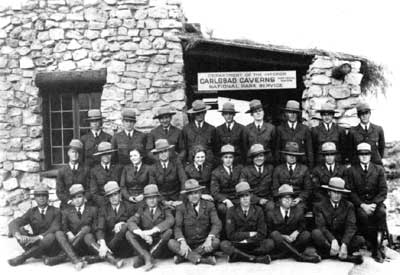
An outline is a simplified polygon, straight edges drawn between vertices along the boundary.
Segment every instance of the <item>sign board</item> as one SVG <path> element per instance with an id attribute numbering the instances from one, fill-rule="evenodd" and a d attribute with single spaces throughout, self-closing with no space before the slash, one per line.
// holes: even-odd
<path id="1" fill-rule="evenodd" d="M 236 90 L 254 90 L 277 89 L 296 89 L 296 71 L 292 71 L 259 71 L 237 72 L 220 72 L 198 73 L 198 91 L 213 91 Z"/>

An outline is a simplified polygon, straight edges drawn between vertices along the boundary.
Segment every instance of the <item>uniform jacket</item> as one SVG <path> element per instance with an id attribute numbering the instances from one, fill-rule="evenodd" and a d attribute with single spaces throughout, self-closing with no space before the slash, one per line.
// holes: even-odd
<path id="1" fill-rule="evenodd" d="M 314 166 L 314 159 L 312 143 L 311 133 L 308 127 L 298 122 L 294 131 L 289 126 L 287 122 L 284 123 L 277 127 L 276 144 L 276 155 L 275 159 L 282 163 L 286 162 L 284 158 L 279 151 L 284 149 L 286 142 L 290 141 L 298 142 L 300 151 L 305 152 L 305 156 L 298 157 L 299 161 L 311 168 Z"/>
<path id="2" fill-rule="evenodd" d="M 106 171 L 100 163 L 90 170 L 90 192 L 93 198 L 99 206 L 104 202 L 104 185 L 109 181 L 115 181 L 119 183 L 121 175 L 122 167 L 117 164 L 111 164 L 109 170 L 110 171 Z"/>
<path id="3" fill-rule="evenodd" d="M 113 232 L 114 226 L 118 223 L 123 222 L 127 222 L 130 217 L 134 214 L 134 210 L 131 204 L 127 202 L 121 201 L 118 211 L 116 216 L 111 204 L 108 202 L 102 207 L 99 209 L 98 218 L 98 224 L 96 230 L 96 235 L 97 239 L 105 239 L 105 236 L 112 236 L 116 233 Z"/>
<path id="4" fill-rule="evenodd" d="M 112 137 L 108 134 L 101 130 L 99 136 L 95 138 L 92 131 L 90 129 L 86 134 L 81 137 L 81 140 L 83 144 L 83 156 L 84 164 L 90 168 L 100 163 L 100 159 L 93 156 L 93 154 L 97 151 L 97 147 L 99 143 L 104 141 L 109 142 L 110 142 Z"/>
<path id="5" fill-rule="evenodd" d="M 299 192 L 298 197 L 302 198 L 302 200 L 306 202 L 310 196 L 312 192 L 312 186 L 310 174 L 308 168 L 304 164 L 297 163 L 292 176 L 291 177 L 287 167 L 286 163 L 278 166 L 274 169 L 273 176 L 273 193 L 275 197 L 278 193 L 278 190 L 280 186 L 284 184 L 288 184 L 292 186 L 295 192 Z"/>
<path id="6" fill-rule="evenodd" d="M 252 198 L 257 204 L 261 198 L 270 200 L 273 198 L 272 187 L 273 166 L 269 164 L 265 164 L 263 167 L 263 171 L 261 175 L 259 173 L 256 169 L 254 165 L 249 165 L 242 169 L 240 177 L 241 180 L 248 182 L 250 186 L 253 191 Z"/>
<path id="7" fill-rule="evenodd" d="M 186 177 L 189 179 L 196 179 L 199 183 L 201 185 L 206 187 L 206 190 L 202 192 L 209 193 L 210 187 L 212 169 L 211 165 L 207 163 L 204 163 L 203 166 L 201 173 L 200 172 L 195 166 L 192 162 L 191 164 L 187 165 L 185 168 Z"/>
<path id="8" fill-rule="evenodd" d="M 61 214 L 59 209 L 49 205 L 46 211 L 44 219 L 42 217 L 38 208 L 39 207 L 34 207 L 30 209 L 20 217 L 17 218 L 11 221 L 9 225 L 9 233 L 14 236 L 15 232 L 20 232 L 21 227 L 28 225 L 32 228 L 33 235 L 41 235 L 45 236 L 45 235 L 50 233 L 54 233 L 60 229 L 61 218 Z"/>
<path id="9" fill-rule="evenodd" d="M 315 164 L 320 164 L 324 163 L 324 156 L 320 153 L 322 144 L 326 142 L 331 142 L 335 143 L 338 152 L 337 157 L 337 162 L 343 163 L 347 157 L 348 154 L 345 150 L 346 146 L 345 141 L 346 143 L 346 136 L 345 129 L 341 127 L 334 123 L 333 122 L 329 131 L 327 130 L 324 123 L 321 122 L 318 126 L 311 128 L 311 133 L 313 145 L 313 148 Z"/>
<path id="10" fill-rule="evenodd" d="M 143 187 L 149 184 L 154 184 L 154 178 L 152 172 L 151 166 L 142 163 L 140 169 L 135 174 L 134 170 L 134 166 L 131 164 L 125 166 L 122 171 L 120 186 L 122 191 L 122 195 L 124 199 L 128 200 L 130 196 L 137 196 L 143 193 Z"/>
<path id="11" fill-rule="evenodd" d="M 133 216 L 129 218 L 128 223 L 128 227 L 130 231 L 137 229 L 145 230 L 149 230 L 157 226 L 160 230 L 160 232 L 163 232 L 170 228 L 174 225 L 174 218 L 170 209 L 159 204 L 156 209 L 154 216 L 152 218 L 149 207 L 147 205 L 143 205 Z"/>
<path id="12" fill-rule="evenodd" d="M 359 207 L 361 203 L 374 203 L 378 204 L 383 203 L 387 196 L 387 186 L 384 169 L 381 166 L 371 163 L 370 162 L 367 174 L 364 172 L 359 164 L 354 165 L 347 170 L 346 183 L 348 187 L 352 192 L 350 194 L 350 199 L 355 206 Z"/>
<path id="13" fill-rule="evenodd" d="M 81 218 L 78 216 L 76 208 L 73 206 L 68 207 L 62 211 L 62 231 L 67 232 L 71 231 L 75 235 L 81 230 L 83 226 L 90 226 L 94 233 L 96 229 L 98 224 L 98 211 L 97 207 L 91 206 L 86 204 Z"/>
<path id="14" fill-rule="evenodd" d="M 222 165 L 221 165 L 214 169 L 211 175 L 211 183 L 210 188 L 211 194 L 217 202 L 221 202 L 228 198 L 230 201 L 237 200 L 236 196 L 235 186 L 239 181 L 241 173 L 243 166 L 241 165 L 233 166 L 232 173 L 231 177 Z"/>
<path id="15" fill-rule="evenodd" d="M 57 178 L 56 183 L 56 195 L 61 201 L 65 206 L 70 198 L 69 193 L 69 188 L 74 184 L 81 184 L 86 191 L 86 196 L 89 201 L 91 197 L 89 190 L 89 168 L 85 167 L 80 163 L 77 170 L 73 171 L 68 164 L 65 165 L 58 170 Z"/>
<path id="16" fill-rule="evenodd" d="M 345 178 L 345 175 L 346 167 L 338 163 L 335 163 L 335 164 L 332 175 L 325 164 L 321 164 L 315 167 L 312 171 L 311 175 L 313 187 L 313 192 L 314 198 L 321 198 L 326 196 L 326 190 L 322 190 L 321 186 L 324 185 L 328 185 L 331 177 L 339 177 L 343 179 Z"/>
<path id="17" fill-rule="evenodd" d="M 289 235 L 295 231 L 301 232 L 305 230 L 306 226 L 305 221 L 304 214 L 303 210 L 299 207 L 294 206 L 290 208 L 288 221 L 285 223 L 285 219 L 280 210 L 280 206 L 277 204 L 272 211 L 267 212 L 267 221 L 269 232 L 277 231 L 285 235 Z"/>
<path id="18" fill-rule="evenodd" d="M 180 162 L 174 161 L 170 159 L 168 163 L 168 167 L 164 170 L 162 166 L 160 160 L 151 166 L 152 172 L 154 178 L 154 182 L 158 187 L 161 194 L 164 200 L 178 200 L 180 196 L 180 192 L 183 185 L 187 178 L 183 168 Z"/>
<path id="19" fill-rule="evenodd" d="M 262 126 L 259 131 L 255 124 L 256 123 L 251 123 L 246 126 L 248 137 L 248 143 L 247 148 L 250 148 L 254 144 L 262 144 L 266 150 L 268 149 L 271 151 L 266 153 L 266 162 L 273 164 L 275 163 L 275 158 L 274 160 L 276 144 L 276 130 L 275 126 L 267 122 L 263 122 Z"/>
<path id="20" fill-rule="evenodd" d="M 357 151 L 356 148 L 359 143 L 365 142 L 371 145 L 371 162 L 378 164 L 382 164 L 382 157 L 384 156 L 385 144 L 385 140 L 383 128 L 380 126 L 371 123 L 367 133 L 366 131 L 362 128 L 360 124 L 350 129 L 349 133 L 350 137 L 349 137 L 351 144 L 352 163 L 358 163 Z"/>
<path id="21" fill-rule="evenodd" d="M 235 151 L 238 155 L 237 159 L 236 159 L 238 163 L 245 164 L 247 157 L 246 155 L 248 150 L 248 140 L 247 131 L 245 127 L 241 124 L 235 121 L 231 130 L 229 131 L 225 123 L 221 125 L 216 128 L 216 141 L 217 149 L 221 148 L 224 144 L 230 144 L 235 147 Z"/>
<path id="22" fill-rule="evenodd" d="M 226 217 L 226 232 L 227 238 L 231 241 L 239 242 L 245 240 L 255 241 L 259 241 L 265 239 L 267 235 L 267 226 L 265 222 L 264 213 L 260 206 L 251 205 L 248 212 L 247 217 L 244 214 L 242 209 L 240 205 L 236 205 L 228 209 Z M 257 232 L 257 236 L 250 237 L 249 232 Z"/>
<path id="23" fill-rule="evenodd" d="M 114 154 L 113 161 L 122 165 L 126 165 L 131 163 L 129 155 L 131 149 L 136 147 L 145 152 L 146 146 L 146 134 L 136 130 L 134 130 L 130 140 L 125 131 L 124 130 L 117 133 L 113 136 L 111 141 L 113 149 L 117 149 L 117 154 Z"/>
<path id="24" fill-rule="evenodd" d="M 356 223 L 356 219 L 354 207 L 352 203 L 344 199 L 340 201 L 337 209 L 334 209 L 329 199 L 326 199 L 315 205 L 314 210 L 315 221 L 316 227 L 322 231 L 324 235 L 330 243 L 334 238 L 344 243 L 349 244 L 349 243 L 355 234 L 357 230 Z"/>
<path id="25" fill-rule="evenodd" d="M 176 239 L 184 238 L 188 244 L 204 242 L 208 235 L 213 235 L 218 237 L 222 227 L 222 224 L 218 217 L 216 209 L 213 203 L 205 200 L 200 200 L 199 215 L 196 215 L 195 211 L 193 207 L 189 202 L 179 205 L 176 209 L 176 213 L 174 233 Z"/>
<path id="26" fill-rule="evenodd" d="M 167 139 L 170 145 L 176 146 L 172 149 L 176 151 L 175 152 L 181 148 L 182 146 L 178 143 L 182 140 L 180 138 L 181 134 L 181 130 L 176 127 L 172 125 L 170 126 L 167 135 L 160 124 L 159 126 L 151 130 L 147 137 L 146 151 L 148 152 L 149 159 L 153 162 L 154 162 L 159 159 L 157 159 L 153 154 L 151 150 L 155 148 L 155 141 L 159 139 Z M 177 153 L 174 157 L 175 158 L 177 157 Z"/>

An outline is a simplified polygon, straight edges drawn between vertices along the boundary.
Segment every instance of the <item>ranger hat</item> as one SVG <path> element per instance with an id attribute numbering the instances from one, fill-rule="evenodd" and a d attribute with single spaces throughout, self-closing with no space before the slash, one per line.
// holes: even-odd
<path id="1" fill-rule="evenodd" d="M 101 120 L 103 119 L 101 111 L 98 109 L 92 109 L 88 110 L 88 118 L 85 119 L 88 121 L 94 121 Z"/>
<path id="2" fill-rule="evenodd" d="M 357 153 L 360 154 L 370 154 L 371 152 L 371 145 L 367 143 L 364 142 L 357 145 Z"/>
<path id="3" fill-rule="evenodd" d="M 225 154 L 234 154 L 234 155 L 236 154 L 234 146 L 230 144 L 226 144 L 221 147 L 220 154 L 221 156 Z"/>
<path id="4" fill-rule="evenodd" d="M 191 114 L 205 112 L 211 108 L 211 106 L 207 105 L 202 101 L 204 100 L 195 100 L 192 104 L 192 108 L 187 111 L 187 113 Z"/>
<path id="5" fill-rule="evenodd" d="M 263 106 L 260 100 L 256 99 L 254 99 L 250 101 L 249 106 L 249 110 L 245 112 L 248 113 L 252 113 L 257 110 L 261 108 L 262 110 Z"/>
<path id="6" fill-rule="evenodd" d="M 70 196 L 72 197 L 78 194 L 83 193 L 85 192 L 84 187 L 80 184 L 73 184 L 69 189 Z"/>
<path id="7" fill-rule="evenodd" d="M 78 139 L 72 139 L 70 142 L 68 147 L 71 149 L 74 149 L 80 151 L 83 149 L 83 145 L 81 141 Z"/>
<path id="8" fill-rule="evenodd" d="M 158 109 L 157 113 L 154 117 L 153 115 L 153 119 L 158 119 L 162 117 L 163 116 L 167 115 L 171 116 L 177 113 L 175 112 L 169 107 L 160 107 L 162 108 Z"/>
<path id="9" fill-rule="evenodd" d="M 199 183 L 196 179 L 189 179 L 185 181 L 184 186 L 184 190 L 181 191 L 182 194 L 193 192 L 201 190 L 205 188 L 205 186 L 204 186 L 199 185 Z"/>
<path id="10" fill-rule="evenodd" d="M 135 109 L 130 108 L 126 108 L 122 110 L 122 120 L 132 121 L 136 122 L 136 114 L 134 110 Z"/>
<path id="11" fill-rule="evenodd" d="M 158 153 L 163 151 L 168 150 L 174 147 L 174 145 L 170 145 L 167 139 L 157 139 L 155 143 L 155 148 L 150 151 L 153 153 Z"/>
<path id="12" fill-rule="evenodd" d="M 305 155 L 305 153 L 304 152 L 300 152 L 299 146 L 297 142 L 287 142 L 283 150 L 280 152 L 288 155 L 292 155 L 296 156 Z"/>
<path id="13" fill-rule="evenodd" d="M 321 149 L 321 154 L 336 154 L 337 152 L 337 151 L 335 143 L 331 142 L 326 142 L 322 144 Z"/>
<path id="14" fill-rule="evenodd" d="M 297 193 L 295 191 L 294 193 L 293 187 L 291 185 L 287 184 L 284 184 L 279 187 L 277 196 L 280 197 L 286 196 L 288 195 L 293 196 Z"/>
<path id="15" fill-rule="evenodd" d="M 335 114 L 337 112 L 335 108 L 335 105 L 329 102 L 325 102 L 327 103 L 322 104 L 321 109 L 317 110 L 317 112 L 322 113 L 330 113 Z"/>
<path id="16" fill-rule="evenodd" d="M 361 113 L 371 111 L 371 109 L 368 103 L 364 102 L 362 102 L 358 104 L 356 108 L 357 108 L 357 112 L 358 114 Z"/>
<path id="17" fill-rule="evenodd" d="M 160 192 L 159 194 L 158 186 L 155 184 L 149 184 L 144 187 L 144 190 L 143 194 L 144 198 L 150 197 L 161 196 Z"/>
<path id="18" fill-rule="evenodd" d="M 253 144 L 250 148 L 248 154 L 249 157 L 254 157 L 262 153 L 268 152 L 271 150 L 265 150 L 263 145 L 261 144 Z"/>
<path id="19" fill-rule="evenodd" d="M 293 100 L 288 100 L 290 101 L 287 101 L 286 105 L 283 109 L 287 111 L 296 112 L 301 112 L 300 105 L 301 104 L 297 101 Z"/>
<path id="20" fill-rule="evenodd" d="M 114 149 L 112 149 L 112 144 L 109 142 L 103 141 L 99 143 L 97 147 L 97 151 L 92 155 L 94 156 L 98 156 L 110 154 L 118 150 Z"/>
<path id="21" fill-rule="evenodd" d="M 240 197 L 241 196 L 245 194 L 250 194 L 252 191 L 248 182 L 242 181 L 235 185 L 236 196 Z"/>
<path id="22" fill-rule="evenodd" d="M 40 195 L 47 195 L 47 196 L 49 195 L 49 191 L 47 185 L 43 184 L 39 184 L 35 186 L 33 194 L 35 195 L 33 196 Z"/>
<path id="23" fill-rule="evenodd" d="M 109 196 L 110 195 L 119 192 L 121 190 L 117 182 L 115 181 L 108 181 L 104 186 L 105 196 Z"/>
<path id="24" fill-rule="evenodd" d="M 331 178 L 330 179 L 328 185 L 323 185 L 320 187 L 331 190 L 338 192 L 348 193 L 352 191 L 345 189 L 345 182 L 342 178 L 338 177 L 333 177 Z"/>
<path id="25" fill-rule="evenodd" d="M 238 113 L 235 109 L 235 107 L 233 103 L 231 102 L 225 102 L 222 107 L 222 111 L 221 109 L 220 112 L 225 113 Z"/>

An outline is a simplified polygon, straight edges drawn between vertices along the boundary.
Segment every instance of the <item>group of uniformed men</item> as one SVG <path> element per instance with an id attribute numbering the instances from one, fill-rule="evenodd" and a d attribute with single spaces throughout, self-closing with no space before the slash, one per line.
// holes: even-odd
<path id="1" fill-rule="evenodd" d="M 371 108 L 364 102 L 357 107 L 360 125 L 346 130 L 334 123 L 335 107 L 327 103 L 319 111 L 322 120 L 319 125 L 310 129 L 299 121 L 301 112 L 299 101 L 289 100 L 284 108 L 287 120 L 277 128 L 264 120 L 264 107 L 259 100 L 251 100 L 249 110 L 255 121 L 245 127 L 234 120 L 236 110 L 231 102 L 225 103 L 221 111 L 226 122 L 216 128 L 204 121 L 208 107 L 202 100 L 195 100 L 188 112 L 193 119 L 181 130 L 170 124 L 175 111 L 162 107 L 153 119 L 159 119 L 160 125 L 147 134 L 135 130 L 136 115 L 132 109 L 123 109 L 122 114 L 123 130 L 112 136 L 102 131 L 102 116 L 100 110 L 89 110 L 90 131 L 79 139 L 71 139 L 68 152 L 69 162 L 58 171 L 56 193 L 61 202 L 60 209 L 49 205 L 47 187 L 40 185 L 34 188 L 34 197 L 37 205 L 9 224 L 10 233 L 26 252 L 8 261 L 11 266 L 21 265 L 30 257 L 41 257 L 47 266 L 69 261 L 79 270 L 88 264 L 105 260 L 119 268 L 124 264 L 122 258 L 134 255 L 134 268 L 144 266 L 145 271 L 154 268 L 155 258 L 173 257 L 176 264 L 186 261 L 216 265 L 214 252 L 219 249 L 228 255 L 229 262 L 242 261 L 269 264 L 271 260 L 292 257 L 299 261 L 316 263 L 325 258 L 334 258 L 359 264 L 364 261 L 358 250 L 362 247 L 369 247 L 376 261 L 383 262 L 385 257 L 382 244 L 383 234 L 386 228 L 385 199 L 388 191 L 381 161 L 385 142 L 382 128 L 369 122 Z M 33 232 L 26 232 L 24 225 L 30 225 Z"/>

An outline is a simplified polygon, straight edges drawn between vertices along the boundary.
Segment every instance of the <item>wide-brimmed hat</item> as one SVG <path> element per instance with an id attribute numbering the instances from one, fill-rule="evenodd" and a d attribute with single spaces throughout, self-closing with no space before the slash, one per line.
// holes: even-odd
<path id="1" fill-rule="evenodd" d="M 72 197 L 78 194 L 83 193 L 85 192 L 84 187 L 80 184 L 73 184 L 69 189 L 69 193 L 71 197 Z"/>
<path id="2" fill-rule="evenodd" d="M 236 154 L 234 146 L 230 144 L 226 144 L 222 146 L 220 150 L 220 154 L 221 156 L 225 154 L 231 154 L 235 155 Z"/>
<path id="3" fill-rule="evenodd" d="M 253 191 L 250 187 L 249 183 L 244 181 L 242 181 L 235 185 L 235 188 L 236 196 L 240 197 L 241 196 L 245 194 L 249 194 Z"/>
<path id="4" fill-rule="evenodd" d="M 118 150 L 114 149 L 112 149 L 112 144 L 110 142 L 102 141 L 104 142 L 100 142 L 97 147 L 97 151 L 94 153 L 93 152 L 93 156 L 98 156 L 110 154 Z"/>
<path id="5" fill-rule="evenodd" d="M 105 196 L 108 196 L 115 193 L 120 191 L 121 190 L 117 182 L 115 181 L 108 181 L 104 186 Z"/>
<path id="6" fill-rule="evenodd" d="M 233 103 L 231 102 L 225 102 L 222 107 L 222 109 L 218 112 L 227 113 L 238 113 L 235 109 L 235 107 Z"/>
<path id="7" fill-rule="evenodd" d="M 151 150 L 152 153 L 156 153 L 171 149 L 172 147 L 173 149 L 174 145 L 170 145 L 167 139 L 157 139 L 155 143 L 155 148 Z"/>
<path id="8" fill-rule="evenodd" d="M 155 184 L 149 184 L 144 187 L 143 195 L 145 198 L 150 197 L 161 196 L 161 194 L 159 192 L 158 186 Z"/>
<path id="9" fill-rule="evenodd" d="M 280 186 L 278 190 L 278 194 L 275 196 L 280 197 L 281 197 L 289 195 L 292 196 L 296 195 L 296 192 L 294 192 L 293 187 L 291 185 L 287 184 L 284 184 Z"/>
<path id="10" fill-rule="evenodd" d="M 134 110 L 135 109 L 130 108 L 126 108 L 122 110 L 122 120 L 135 121 L 136 123 L 136 114 Z"/>
<path id="11" fill-rule="evenodd" d="M 362 102 L 358 104 L 356 108 L 357 109 L 357 113 L 368 112 L 366 111 L 371 111 L 371 109 L 368 103 L 364 102 Z"/>
<path id="12" fill-rule="evenodd" d="M 297 142 L 287 142 L 285 145 L 284 149 L 279 152 L 289 155 L 296 155 L 294 156 L 301 155 L 305 155 L 305 153 L 300 151 L 300 150 L 299 146 Z"/>
<path id="13" fill-rule="evenodd" d="M 249 104 L 249 110 L 245 112 L 248 113 L 252 113 L 257 110 L 261 108 L 263 108 L 263 106 L 260 100 L 256 99 L 252 100 L 251 100 Z"/>
<path id="14" fill-rule="evenodd" d="M 71 149 L 74 149 L 80 151 L 83 149 L 83 143 L 78 139 L 72 139 L 70 142 L 68 147 Z"/>
<path id="15" fill-rule="evenodd" d="M 360 154 L 364 154 L 369 153 L 370 155 L 371 151 L 371 145 L 367 143 L 364 142 L 357 145 L 357 153 Z"/>
<path id="16" fill-rule="evenodd" d="M 350 190 L 346 189 L 345 188 L 345 182 L 342 178 L 338 177 L 333 177 L 331 178 L 330 179 L 328 185 L 323 185 L 320 187 L 327 189 L 339 192 L 347 193 L 351 192 Z"/>
<path id="17" fill-rule="evenodd" d="M 326 142 L 322 144 L 321 149 L 321 154 L 336 154 L 337 152 L 336 144 L 332 142 Z"/>
<path id="18" fill-rule="evenodd" d="M 196 113 L 205 112 L 211 108 L 211 106 L 207 105 L 201 100 L 195 100 L 192 104 L 192 108 L 187 111 L 187 113 L 192 114 Z"/>
<path id="19" fill-rule="evenodd" d="M 43 184 L 39 184 L 35 186 L 33 194 L 34 196 L 39 195 L 47 195 L 47 196 L 49 195 L 49 191 L 47 185 Z"/>
<path id="20" fill-rule="evenodd" d="M 89 109 L 87 115 L 88 113 L 88 117 L 85 119 L 88 121 L 92 121 L 101 120 L 103 119 L 101 111 L 98 109 Z"/>
<path id="21" fill-rule="evenodd" d="M 167 115 L 171 116 L 177 113 L 174 111 L 169 107 L 161 107 L 161 108 L 157 110 L 157 113 L 154 117 L 153 115 L 153 119 L 158 119 L 163 116 Z"/>
<path id="22" fill-rule="evenodd" d="M 266 150 L 262 144 L 253 144 L 250 148 L 248 154 L 249 157 L 254 157 L 260 154 L 267 152 L 271 151 L 270 150 Z"/>
<path id="23" fill-rule="evenodd" d="M 283 110 L 295 112 L 302 112 L 300 107 L 300 103 L 298 101 L 292 100 L 288 100 L 290 101 L 287 101 L 286 105 L 283 109 Z"/>
<path id="24" fill-rule="evenodd" d="M 317 110 L 317 112 L 322 113 L 330 113 L 334 114 L 338 112 L 337 111 L 335 108 L 335 105 L 329 102 L 325 102 L 327 103 L 322 104 L 321 109 Z"/>
<path id="25" fill-rule="evenodd" d="M 195 179 L 189 179 L 185 181 L 184 186 L 184 190 L 181 191 L 182 194 L 193 192 L 201 190 L 205 188 L 205 186 L 199 185 L 199 182 Z"/>

